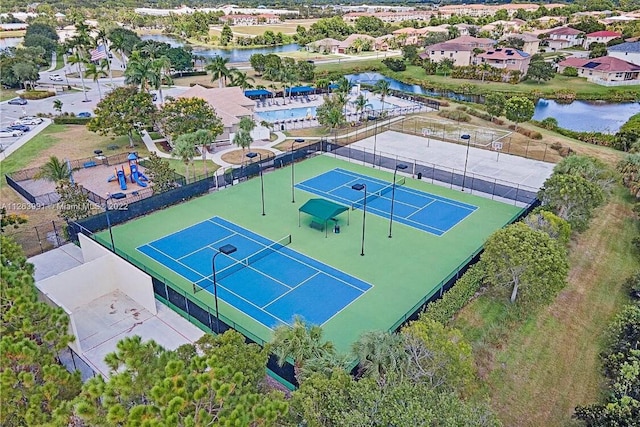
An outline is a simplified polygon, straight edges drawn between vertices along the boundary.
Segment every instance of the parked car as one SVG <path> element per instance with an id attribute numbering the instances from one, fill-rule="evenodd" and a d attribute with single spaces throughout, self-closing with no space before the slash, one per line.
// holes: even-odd
<path id="1" fill-rule="evenodd" d="M 19 98 L 14 98 L 8 101 L 8 104 L 13 105 L 24 105 L 28 104 L 28 101 L 25 99 L 21 98 L 17 97 Z"/>
<path id="2" fill-rule="evenodd" d="M 23 132 L 27 132 L 30 131 L 30 127 L 26 125 L 22 125 L 18 124 L 16 125 L 7 126 L 9 127 L 6 129 L 14 130 L 18 130 Z"/>
<path id="3" fill-rule="evenodd" d="M 81 112 L 77 114 L 77 117 L 82 118 L 89 118 L 93 115 L 89 112 Z"/>
<path id="4" fill-rule="evenodd" d="M 151 92 L 152 97 L 152 101 L 154 102 L 157 101 L 158 97 L 157 93 L 153 92 Z"/>
<path id="5" fill-rule="evenodd" d="M 42 118 L 30 116 L 26 116 L 21 118 L 12 124 L 13 125 L 25 125 L 29 126 L 38 125 L 43 122 Z"/>
<path id="6" fill-rule="evenodd" d="M 51 74 L 50 76 L 49 74 L 49 79 L 53 81 L 63 81 L 63 77 L 58 74 Z"/>
<path id="7" fill-rule="evenodd" d="M 23 132 L 19 130 L 14 130 L 6 128 L 2 128 L 1 130 L 0 128 L 0 137 L 16 137 L 20 136 L 24 133 Z"/>

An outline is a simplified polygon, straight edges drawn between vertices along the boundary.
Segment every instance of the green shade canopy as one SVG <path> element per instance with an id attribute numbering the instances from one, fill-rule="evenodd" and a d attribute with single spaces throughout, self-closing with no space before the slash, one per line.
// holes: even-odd
<path id="1" fill-rule="evenodd" d="M 309 200 L 299 208 L 299 213 L 302 212 L 307 214 L 317 219 L 325 225 L 325 230 L 328 220 L 335 220 L 335 217 L 350 209 L 343 205 L 321 198 L 316 198 Z"/>

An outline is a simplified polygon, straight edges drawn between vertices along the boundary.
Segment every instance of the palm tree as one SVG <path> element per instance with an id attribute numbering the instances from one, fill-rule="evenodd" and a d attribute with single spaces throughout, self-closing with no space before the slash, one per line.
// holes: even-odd
<path id="1" fill-rule="evenodd" d="M 193 133 L 193 138 L 194 146 L 198 146 L 201 147 L 201 151 L 203 163 L 204 173 L 206 177 L 207 174 L 207 163 L 206 159 L 207 147 L 216 137 L 210 130 L 206 129 L 200 129 Z"/>
<path id="2" fill-rule="evenodd" d="M 383 79 L 382 80 L 378 80 L 374 86 L 374 92 L 379 94 L 381 99 L 382 105 L 382 111 L 384 114 L 385 105 L 384 101 L 387 96 L 389 95 L 390 89 L 390 84 L 387 80 Z"/>
<path id="3" fill-rule="evenodd" d="M 151 59 L 158 59 L 160 53 L 162 49 L 162 45 L 158 43 L 153 42 L 149 42 L 143 46 L 141 50 L 142 54 L 143 53 Z"/>
<path id="4" fill-rule="evenodd" d="M 170 85 L 174 83 L 171 77 L 167 72 L 171 67 L 171 63 L 168 57 L 163 56 L 159 58 L 152 61 L 152 67 L 154 76 L 152 85 L 159 93 L 160 99 L 160 103 L 164 105 L 164 100 L 162 90 L 162 84 Z"/>
<path id="5" fill-rule="evenodd" d="M 249 148 L 253 140 L 250 134 L 242 129 L 238 129 L 238 130 L 235 134 L 233 139 L 233 143 L 239 147 L 244 151 Z"/>
<path id="6" fill-rule="evenodd" d="M 219 88 L 223 88 L 226 84 L 227 78 L 231 77 L 231 69 L 227 68 L 227 63 L 228 65 L 230 59 L 217 56 L 205 66 L 205 70 L 212 72 L 212 77 L 211 81 L 219 80 L 218 81 Z"/>
<path id="7" fill-rule="evenodd" d="M 340 126 L 344 125 L 346 121 L 345 117 L 341 108 L 331 108 L 326 115 L 326 123 L 334 132 L 334 140 L 337 144 L 337 130 Z"/>
<path id="8" fill-rule="evenodd" d="M 254 78 L 247 75 L 248 74 L 238 70 L 233 70 L 232 73 L 230 86 L 237 86 L 241 87 L 243 91 L 254 86 L 248 82 L 255 82 Z"/>
<path id="9" fill-rule="evenodd" d="M 123 66 L 126 68 L 127 65 L 125 57 L 125 44 L 126 42 L 123 36 L 119 33 L 114 33 L 109 39 L 111 43 L 111 47 L 120 53 L 122 57 Z"/>
<path id="10" fill-rule="evenodd" d="M 362 119 L 362 114 L 365 108 L 368 103 L 368 99 L 362 94 L 361 94 L 355 99 L 356 112 L 360 111 L 360 122 Z"/>
<path id="11" fill-rule="evenodd" d="M 256 125 L 255 121 L 250 117 L 248 116 L 244 116 L 243 118 L 242 116 L 238 125 L 239 129 L 240 129 L 248 133 L 249 133 L 255 129 Z"/>
<path id="12" fill-rule="evenodd" d="M 99 94 L 100 99 L 102 99 L 101 89 L 99 79 L 107 76 L 105 69 L 106 61 L 102 60 L 98 66 L 92 62 L 87 63 L 85 69 L 85 73 L 87 77 L 91 77 L 95 83 L 97 83 Z"/>
<path id="13" fill-rule="evenodd" d="M 346 116 L 346 106 L 348 99 L 347 93 L 341 91 L 337 91 L 333 96 L 334 96 L 337 102 L 337 103 L 341 105 L 342 114 Z"/>
<path id="14" fill-rule="evenodd" d="M 197 155 L 196 147 L 194 139 L 196 137 L 192 134 L 184 134 L 175 139 L 175 143 L 173 149 L 171 153 L 173 157 L 180 158 L 184 163 L 186 168 L 185 175 L 189 178 L 189 167 L 193 162 L 194 157 Z"/>
<path id="15" fill-rule="evenodd" d="M 83 66 L 86 62 L 86 61 L 80 49 L 76 49 L 75 53 L 68 57 L 68 61 L 73 65 L 77 65 L 78 69 L 81 79 L 82 86 L 85 99 L 84 102 L 89 102 L 85 85 L 84 79 Z"/>
<path id="16" fill-rule="evenodd" d="M 350 91 L 351 87 L 351 83 L 349 81 L 346 77 L 342 77 L 336 82 L 338 86 L 336 90 L 336 92 L 344 93 L 346 96 Z"/>
<path id="17" fill-rule="evenodd" d="M 483 62 L 479 67 L 482 73 L 482 82 L 484 82 L 485 78 L 486 72 L 490 71 L 493 67 L 488 63 L 487 62 Z"/>
<path id="18" fill-rule="evenodd" d="M 68 165 L 65 161 L 62 161 L 55 156 L 51 156 L 47 162 L 43 165 L 35 176 L 36 179 L 43 179 L 48 181 L 57 183 L 62 180 L 70 179 L 71 175 L 71 172 Z"/>
<path id="19" fill-rule="evenodd" d="M 134 52 L 125 71 L 125 83 L 128 84 L 139 85 L 142 91 L 148 91 L 151 83 L 156 83 L 160 79 L 159 74 L 159 70 L 154 69 L 152 60 L 148 58 L 142 58 Z"/>
<path id="20" fill-rule="evenodd" d="M 60 115 L 62 111 L 63 103 L 61 100 L 57 99 L 53 101 L 53 107 L 58 113 L 58 115 Z"/>
<path id="21" fill-rule="evenodd" d="M 359 369 L 361 374 L 383 382 L 388 375 L 396 373 L 402 375 L 406 367 L 408 360 L 408 355 L 405 349 L 404 340 L 402 335 L 379 331 L 370 331 L 363 334 L 352 346 L 352 351 L 359 361 Z"/>
<path id="22" fill-rule="evenodd" d="M 107 32 L 102 28 L 97 31 L 95 40 L 97 45 L 101 44 L 105 47 L 105 51 L 107 54 L 107 58 L 111 57 L 110 56 L 110 52 L 108 39 Z M 104 61 L 108 70 L 110 79 L 111 89 L 115 88 L 113 81 L 113 78 L 111 66 L 109 59 L 105 59 Z"/>
<path id="23" fill-rule="evenodd" d="M 280 366 L 283 366 L 287 358 L 292 358 L 294 362 L 294 369 L 296 377 L 298 378 L 302 369 L 306 362 L 312 359 L 320 359 L 328 355 L 335 354 L 334 344 L 329 341 L 323 341 L 322 337 L 323 333 L 322 328 L 316 325 L 307 325 L 300 317 L 296 316 L 291 327 L 287 325 L 282 325 L 275 328 L 273 333 L 273 337 L 270 345 L 270 349 L 277 358 Z"/>

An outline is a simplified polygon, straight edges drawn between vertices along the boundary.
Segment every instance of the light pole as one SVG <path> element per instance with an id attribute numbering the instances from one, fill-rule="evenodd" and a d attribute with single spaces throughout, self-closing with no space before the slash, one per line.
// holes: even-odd
<path id="1" fill-rule="evenodd" d="M 216 326 L 215 330 L 216 334 L 219 334 L 219 318 L 218 303 L 217 288 L 216 275 L 215 260 L 218 255 L 222 253 L 222 254 L 229 255 L 237 251 L 236 247 L 230 244 L 226 244 L 218 248 L 218 252 L 215 253 L 212 258 L 212 270 L 214 294 L 215 307 L 216 319 Z"/>
<path id="2" fill-rule="evenodd" d="M 262 169 L 262 158 L 260 153 L 252 152 L 246 153 L 246 157 L 253 159 L 256 157 L 259 157 L 259 172 L 261 183 L 261 192 L 262 210 L 262 214 L 264 217 L 265 213 L 264 188 Z"/>
<path id="3" fill-rule="evenodd" d="M 466 134 L 464 134 L 460 136 L 462 140 L 466 141 L 467 146 L 465 159 L 465 163 L 463 177 L 462 189 L 460 190 L 464 192 L 465 189 L 466 175 L 468 160 L 469 149 L 470 139 L 470 135 Z"/>
<path id="4" fill-rule="evenodd" d="M 367 189 L 366 184 L 354 184 L 351 188 L 357 191 L 361 191 L 364 190 L 364 194 L 363 215 L 363 224 L 362 235 L 361 252 L 361 256 L 365 255 L 364 251 L 365 237 L 365 227 L 366 213 L 367 193 Z"/>
<path id="5" fill-rule="evenodd" d="M 295 194 L 294 187 L 295 183 L 294 166 L 295 165 L 294 154 L 293 148 L 296 143 L 304 143 L 305 139 L 296 139 L 292 142 L 291 147 L 291 165 L 292 167 L 291 172 L 292 194 L 292 203 L 295 203 Z"/>
<path id="6" fill-rule="evenodd" d="M 405 164 L 397 164 L 395 168 L 393 177 L 392 194 L 390 213 L 389 233 L 388 237 L 392 239 L 392 229 L 393 217 L 394 207 L 395 195 L 396 179 L 396 175 L 398 170 L 404 170 L 408 168 L 409 167 Z"/>
<path id="7" fill-rule="evenodd" d="M 115 249 L 114 238 L 112 233 L 112 229 L 111 224 L 109 212 L 110 211 L 109 206 L 109 201 L 112 197 L 110 193 L 108 192 L 106 193 L 107 197 L 105 201 L 105 209 L 107 224 L 109 232 L 111 243 L 111 249 L 115 254 Z"/>
<path id="8" fill-rule="evenodd" d="M 375 168 L 376 164 L 376 156 L 377 136 L 377 129 L 378 117 L 374 116 L 375 124 L 374 136 L 373 155 L 373 168 Z"/>

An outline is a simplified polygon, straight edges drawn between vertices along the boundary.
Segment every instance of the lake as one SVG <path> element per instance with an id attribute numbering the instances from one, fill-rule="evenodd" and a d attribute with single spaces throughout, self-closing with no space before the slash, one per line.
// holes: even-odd
<path id="1" fill-rule="evenodd" d="M 289 44 L 287 45 L 255 48 L 237 49 L 229 49 L 209 48 L 197 46 L 193 46 L 193 53 L 199 55 L 209 58 L 217 56 L 230 59 L 230 63 L 244 62 L 248 62 L 251 55 L 258 53 L 263 54 L 289 52 L 296 51 L 300 48 L 298 44 Z M 145 35 L 141 36 L 141 40 L 152 40 L 167 43 L 174 47 L 180 47 L 185 46 L 185 42 L 170 36 L 169 35 Z"/>
<path id="2" fill-rule="evenodd" d="M 618 103 L 575 101 L 569 104 L 560 104 L 553 100 L 541 99 L 537 103 L 533 119 L 540 120 L 549 117 L 555 117 L 560 127 L 576 131 L 595 131 L 612 134 L 617 132 L 622 125 L 632 116 L 640 112 L 640 103 Z M 388 80 L 391 89 L 431 96 L 442 96 L 457 100 L 474 101 L 474 97 L 449 91 L 440 91 L 426 89 L 418 85 L 410 85 L 374 72 L 353 74 L 344 76 L 354 83 L 372 84 L 381 79 Z"/>
<path id="3" fill-rule="evenodd" d="M 19 45 L 23 41 L 23 37 L 8 37 L 10 38 L 6 38 L 0 39 L 0 50 L 2 50 L 11 47 L 15 47 Z"/>

